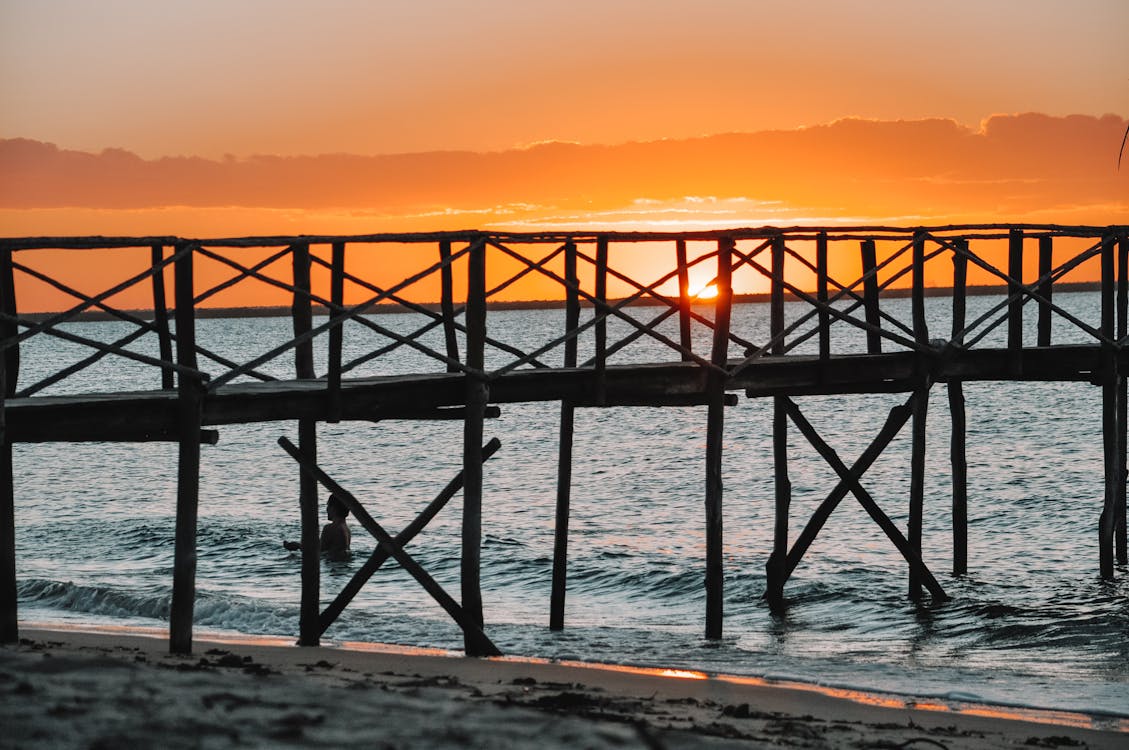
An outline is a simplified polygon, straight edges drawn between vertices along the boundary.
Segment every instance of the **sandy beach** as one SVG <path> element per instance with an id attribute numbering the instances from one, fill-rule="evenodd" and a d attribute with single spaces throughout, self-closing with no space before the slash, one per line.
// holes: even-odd
<path id="1" fill-rule="evenodd" d="M 653 748 L 770 747 L 841 748 L 973 748 L 1056 747 L 1124 748 L 1129 742 L 1129 721 L 900 698 L 697 673 L 508 659 L 470 659 L 437 652 L 376 646 L 297 648 L 281 640 L 197 640 L 191 656 L 169 656 L 165 639 L 130 633 L 25 628 L 20 643 L 0 649 L 0 747 L 118 748 L 339 747 L 416 748 Z"/>

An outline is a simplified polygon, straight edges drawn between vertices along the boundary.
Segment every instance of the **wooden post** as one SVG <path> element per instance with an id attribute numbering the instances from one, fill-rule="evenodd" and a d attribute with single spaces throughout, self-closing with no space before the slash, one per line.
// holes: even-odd
<path id="1" fill-rule="evenodd" d="M 817 236 L 816 249 L 817 299 L 820 307 L 818 317 L 819 343 L 819 356 L 821 361 L 825 362 L 830 359 L 830 326 L 831 316 L 827 308 L 829 296 L 828 291 L 828 241 L 826 232 L 822 231 Z"/>
<path id="2" fill-rule="evenodd" d="M 913 239 L 913 266 L 911 296 L 912 320 L 915 343 L 929 345 L 929 335 L 925 311 L 924 289 L 925 240 L 923 235 L 919 234 Z"/>
<path id="3" fill-rule="evenodd" d="M 1039 347 L 1051 346 L 1051 310 L 1050 303 L 1052 302 L 1053 286 L 1050 276 L 1053 268 L 1053 238 L 1049 236 L 1041 236 L 1039 240 L 1038 250 L 1039 278 L 1042 279 L 1038 285 L 1037 291 L 1046 301 L 1040 300 L 1038 304 L 1038 320 L 1037 343 Z"/>
<path id="4" fill-rule="evenodd" d="M 705 638 L 710 639 L 721 639 L 723 627 L 723 489 L 722 466 L 725 386 L 727 378 L 725 374 L 711 370 L 707 382 L 706 489 L 705 515 L 706 525 L 706 619 Z M 731 238 L 723 238 L 718 241 L 717 274 L 714 323 L 711 363 L 724 369 L 727 365 L 732 296 L 731 280 L 732 268 L 732 254 L 735 244 Z"/>
<path id="5" fill-rule="evenodd" d="M 1125 480 L 1119 472 L 1124 461 L 1118 458 L 1119 400 L 1117 349 L 1103 343 L 1104 363 L 1105 371 L 1102 375 L 1103 445 L 1105 485 L 1103 508 L 1099 518 L 1099 565 L 1101 578 L 1111 580 L 1114 576 L 1114 541 L 1117 517 L 1116 508 L 1118 495 L 1117 486 Z M 1114 242 L 1110 236 L 1102 239 L 1101 258 L 1101 332 L 1108 338 L 1115 336 L 1115 265 Z"/>
<path id="6" fill-rule="evenodd" d="M 345 319 L 343 316 L 339 323 L 333 326 L 329 332 L 328 370 L 327 381 L 327 421 L 335 423 L 340 421 L 342 413 L 341 389 L 343 336 Z M 345 242 L 336 242 L 332 244 L 331 259 L 331 279 L 330 300 L 335 309 L 329 311 L 330 317 L 341 315 L 340 311 L 344 306 Z"/>
<path id="7" fill-rule="evenodd" d="M 595 324 L 595 393 L 594 402 L 598 405 L 604 405 L 606 401 L 606 363 L 607 341 L 607 324 L 606 311 L 598 304 L 594 313 L 602 318 Z M 598 303 L 606 303 L 607 293 L 608 241 L 606 237 L 600 237 L 597 241 L 597 246 L 595 276 L 595 297 Z"/>
<path id="8" fill-rule="evenodd" d="M 481 630 L 483 623 L 483 610 L 480 581 L 483 480 L 483 465 L 482 444 L 484 415 L 489 396 L 487 383 L 477 376 L 468 373 L 466 377 L 466 412 L 464 420 L 463 469 L 464 480 L 462 532 L 461 587 L 462 607 L 469 619 Z M 466 364 L 470 369 L 484 370 L 486 327 L 486 246 L 484 241 L 477 241 L 469 252 L 466 313 Z M 482 655 L 479 642 L 464 632 L 464 647 L 467 655 Z"/>
<path id="9" fill-rule="evenodd" d="M 561 404 L 558 473 L 554 538 L 553 567 L 550 609 L 550 630 L 563 630 L 564 623 L 567 571 L 567 550 L 570 504 L 572 457 L 574 426 L 574 404 L 563 399 Z M 575 331 L 579 324 L 579 298 L 575 288 L 566 288 L 565 333 Z M 576 245 L 572 241 L 565 245 L 565 280 L 572 285 L 578 284 Z M 578 340 L 574 337 L 565 342 L 564 367 L 573 368 L 577 366 L 578 350 Z"/>
<path id="10" fill-rule="evenodd" d="M 909 513 L 907 539 L 917 558 L 921 559 L 926 437 L 926 422 L 929 392 L 929 377 L 923 357 L 918 355 L 918 371 L 921 382 L 915 391 L 912 407 L 912 445 Z M 913 240 L 913 267 L 911 296 L 914 337 L 916 343 L 928 345 L 929 337 L 925 316 L 924 301 L 924 237 L 918 233 Z M 918 566 L 911 564 L 909 571 L 909 597 L 916 601 L 922 597 L 922 572 Z"/>
<path id="11" fill-rule="evenodd" d="M 865 321 L 871 326 L 876 327 L 867 331 L 867 352 L 871 354 L 881 353 L 882 338 L 876 329 L 881 323 L 879 308 L 879 285 L 877 275 L 874 271 L 877 265 L 876 256 L 876 246 L 874 240 L 863 240 L 861 244 L 861 255 L 862 269 L 864 276 L 863 285 Z"/>
<path id="12" fill-rule="evenodd" d="M 170 613 L 170 652 L 191 654 L 197 553 L 197 526 L 202 405 L 202 385 L 198 378 L 180 372 L 178 376 L 178 424 L 179 436 L 177 498 L 173 582 Z M 184 367 L 197 369 L 194 317 L 193 263 L 194 247 L 178 242 L 174 273 L 177 363 Z"/>
<path id="13" fill-rule="evenodd" d="M 919 560 L 922 552 L 922 520 L 923 514 L 926 432 L 926 423 L 929 393 L 929 389 L 926 384 L 916 390 L 912 406 L 912 444 L 909 515 L 907 541 Z M 922 598 L 922 572 L 919 567 L 911 564 L 909 571 L 909 597 L 916 601 Z"/>
<path id="14" fill-rule="evenodd" d="M 947 387 L 952 426 L 950 449 L 952 478 L 953 575 L 963 575 L 967 573 L 967 465 L 966 442 L 966 410 L 962 380 L 950 380 Z M 959 254 L 954 254 L 952 333 L 952 345 L 959 346 L 963 343 L 961 334 L 966 322 L 967 257 Z M 955 241 L 962 250 L 968 250 L 968 240 L 960 239 Z"/>
<path id="15" fill-rule="evenodd" d="M 172 343 L 169 328 L 164 279 L 164 269 L 162 268 L 153 272 L 152 282 L 154 321 L 158 336 L 160 359 L 164 362 L 173 362 Z M 171 390 L 175 388 L 174 374 L 171 369 L 163 368 L 161 372 L 162 390 Z M 154 269 L 163 262 L 164 248 L 160 245 L 152 245 L 151 250 L 151 264 Z"/>
<path id="16" fill-rule="evenodd" d="M 1129 564 L 1129 546 L 1127 538 L 1127 482 L 1129 475 L 1127 468 L 1127 451 L 1129 447 L 1129 397 L 1126 374 L 1120 370 L 1120 351 L 1118 357 L 1118 415 L 1117 456 L 1118 465 L 1115 504 L 1115 558 L 1120 565 Z M 1129 333 L 1129 238 L 1123 236 L 1118 240 L 1117 261 L 1117 322 L 1118 340 L 1122 342 Z"/>
<path id="17" fill-rule="evenodd" d="M 16 373 L 10 370 L 13 361 L 18 365 L 18 348 L 14 345 L 0 355 L 0 643 L 13 643 L 18 641 L 18 593 L 16 575 L 13 454 L 6 428 L 6 399 L 15 389 Z M 15 317 L 16 307 L 11 248 L 0 248 L 0 310 Z M 0 322 L 0 340 L 16 336 L 17 327 L 14 321 Z M 14 358 L 10 352 L 17 352 Z"/>
<path id="18" fill-rule="evenodd" d="M 302 553 L 301 576 L 301 593 L 298 644 L 302 646 L 316 646 L 320 643 L 318 621 L 320 610 L 320 521 L 317 480 L 305 472 L 300 472 L 299 495 Z M 295 338 L 304 335 L 312 329 L 312 306 L 310 296 L 311 282 L 309 244 L 299 243 L 292 247 L 293 275 L 292 321 Z M 299 438 L 299 449 L 309 462 L 317 464 L 317 438 L 316 421 L 312 419 L 300 419 L 298 424 Z M 313 380 L 315 376 L 312 341 L 307 341 L 295 347 L 295 372 L 298 379 Z"/>
<path id="19" fill-rule="evenodd" d="M 788 437 L 786 396 L 773 396 L 773 447 L 774 469 L 774 531 L 773 550 L 766 564 L 766 587 L 765 598 L 774 609 L 783 605 L 783 587 L 787 579 L 786 567 L 789 548 L 788 542 L 791 487 L 788 469 Z M 770 336 L 775 342 L 772 347 L 772 355 L 784 355 L 785 343 L 781 335 L 784 328 L 783 296 L 784 244 L 782 236 L 773 239 L 771 254 L 772 273 L 770 307 Z"/>
<path id="20" fill-rule="evenodd" d="M 441 241 L 439 245 L 440 260 L 444 265 L 440 268 L 441 290 L 441 308 L 446 348 L 448 358 L 455 361 L 459 360 L 459 351 L 455 323 L 453 293 L 453 269 L 450 262 L 451 254 L 451 241 Z M 447 372 L 455 372 L 459 369 L 450 361 L 447 366 Z"/>
<path id="21" fill-rule="evenodd" d="M 1018 229 L 1011 229 L 1009 233 L 1008 292 L 1009 298 L 1016 297 L 1008 303 L 1008 369 L 1010 374 L 1019 376 L 1023 369 L 1023 307 L 1024 299 L 1021 295 L 1023 271 L 1022 265 L 1023 247 L 1023 231 Z"/>
<path id="22" fill-rule="evenodd" d="M 691 304 L 689 290 L 689 276 L 687 262 L 687 249 L 685 240 L 676 240 L 676 258 L 678 274 L 679 296 L 679 319 L 680 345 L 687 350 L 692 350 L 691 319 Z M 691 359 L 687 352 L 682 352 L 681 361 L 690 361 Z"/>

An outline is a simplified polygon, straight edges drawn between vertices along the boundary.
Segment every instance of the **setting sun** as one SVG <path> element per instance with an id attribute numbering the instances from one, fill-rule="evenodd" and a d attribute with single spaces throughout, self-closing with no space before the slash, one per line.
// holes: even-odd
<path id="1" fill-rule="evenodd" d="M 711 299 L 716 298 L 718 291 L 715 285 L 710 284 L 705 286 L 696 292 L 693 296 L 698 299 Z"/>

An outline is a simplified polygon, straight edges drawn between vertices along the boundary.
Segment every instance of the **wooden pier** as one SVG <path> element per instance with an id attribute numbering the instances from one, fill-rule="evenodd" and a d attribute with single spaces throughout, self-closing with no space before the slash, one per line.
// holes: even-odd
<path id="1" fill-rule="evenodd" d="M 775 505 L 773 547 L 766 551 L 767 602 L 782 605 L 787 581 L 838 504 L 851 494 L 906 560 L 910 599 L 947 599 L 942 582 L 922 553 L 927 408 L 932 387 L 944 385 L 950 406 L 953 540 L 952 575 L 967 572 L 967 508 L 964 381 L 1078 381 L 1101 388 L 1104 479 L 1094 510 L 1101 576 L 1109 579 L 1126 560 L 1126 345 L 1129 341 L 1129 226 L 977 225 L 934 227 L 795 227 L 680 233 L 551 232 L 532 234 L 489 232 L 188 239 L 177 237 L 0 238 L 0 642 L 18 638 L 13 444 L 52 441 L 169 441 L 178 443 L 176 542 L 170 618 L 170 648 L 181 653 L 192 649 L 200 446 L 220 439 L 224 425 L 296 420 L 299 442 L 279 441 L 301 475 L 302 564 L 299 643 L 313 646 L 369 578 L 390 556 L 412 575 L 462 628 L 468 655 L 498 654 L 483 620 L 480 563 L 484 464 L 506 441 L 486 440 L 483 424 L 511 402 L 553 401 L 561 404 L 550 628 L 565 627 L 574 409 L 616 406 L 702 406 L 707 436 L 704 493 L 706 638 L 723 636 L 723 445 L 726 407 L 744 397 L 773 399 L 774 497 L 752 499 Z M 386 419 L 454 419 L 464 422 L 463 467 L 412 523 L 395 536 L 317 464 L 317 423 Z M 236 361 L 204 347 L 196 335 L 196 316 L 219 293 L 253 282 L 287 296 L 294 330 L 288 340 Z M 318 485 L 340 496 L 375 542 L 373 553 L 326 611 L 319 611 Z M 858 458 L 839 456 L 806 418 L 800 405 L 805 395 L 905 393 Z M 492 337 L 488 319 L 507 289 L 533 277 L 554 290 L 547 304 L 562 309 L 561 330 L 532 348 Z M 458 493 L 462 493 L 461 589 L 456 600 L 413 559 L 404 546 Z M 908 424 L 911 440 L 908 528 L 899 528 L 864 486 L 864 473 Z M 839 476 L 814 514 L 793 534 L 788 440 L 793 427 Z M 94 294 L 39 262 L 40 257 L 125 251 L 145 256 L 138 272 Z M 129 391 L 56 387 L 108 356 L 152 368 L 152 387 Z M 33 338 L 50 337 L 88 348 L 89 356 L 27 383 Z M 1100 309 L 1088 320 L 1056 302 L 1055 292 L 1082 277 L 1100 292 Z M 93 312 L 133 326 L 130 333 L 109 344 L 86 337 L 69 324 Z M 32 281 L 74 301 L 59 313 L 22 313 L 17 300 Z M 763 290 L 768 304 L 768 325 L 735 322 L 734 288 Z M 406 248 L 433 254 L 431 261 L 396 279 L 374 270 Z M 361 374 L 368 363 L 391 361 L 408 350 L 431 366 L 394 374 Z M 345 335 L 360 330 L 385 342 L 346 360 Z M 376 312 L 411 312 L 421 324 L 413 333 L 396 332 Z M 624 247 L 646 256 L 647 279 L 616 261 Z M 696 300 L 689 279 L 705 270 L 716 296 Z M 113 298 L 147 289 L 146 309 L 115 307 Z M 991 292 L 987 311 L 968 321 L 968 295 Z M 929 309 L 945 304 L 946 331 L 930 330 Z M 909 298 L 902 316 L 889 313 L 893 297 Z M 420 302 L 418 286 L 433 283 L 438 293 Z M 130 346 L 140 339 L 154 342 L 150 355 Z M 432 331 L 442 331 L 441 347 L 423 343 Z M 663 356 L 631 357 L 644 344 Z M 270 367 L 292 360 L 292 377 Z M 1065 325 L 1067 342 L 1051 339 Z M 612 341 L 609 322 L 624 333 Z"/>

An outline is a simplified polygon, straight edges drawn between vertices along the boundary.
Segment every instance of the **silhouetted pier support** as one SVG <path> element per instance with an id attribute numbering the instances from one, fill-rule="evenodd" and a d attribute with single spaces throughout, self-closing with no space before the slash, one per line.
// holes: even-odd
<path id="1" fill-rule="evenodd" d="M 1109 579 L 1126 559 L 1127 356 L 1129 332 L 1129 228 L 981 225 L 962 227 L 765 228 L 683 233 L 556 232 L 241 238 L 204 241 L 175 238 L 0 238 L 0 642 L 18 638 L 12 445 L 18 442 L 167 440 L 179 443 L 170 640 L 172 652 L 191 651 L 195 586 L 200 445 L 217 434 L 202 427 L 283 420 L 298 421 L 298 443 L 280 442 L 301 468 L 299 502 L 303 547 L 299 643 L 312 646 L 384 560 L 395 556 L 463 629 L 467 654 L 497 654 L 483 630 L 481 571 L 484 461 L 499 447 L 496 440 L 483 443 L 483 419 L 498 415 L 497 403 L 561 402 L 549 627 L 564 627 L 576 407 L 706 405 L 704 516 L 705 637 L 722 637 L 724 613 L 723 459 L 725 407 L 736 402 L 734 391 L 772 399 L 774 538 L 766 566 L 766 601 L 780 607 L 788 580 L 841 500 L 851 494 L 907 562 L 910 598 L 948 598 L 922 557 L 927 417 L 931 387 L 946 384 L 951 419 L 953 574 L 968 570 L 968 473 L 964 382 L 1088 382 L 1102 389 L 1104 492 L 1098 527 L 1101 575 Z M 377 541 L 377 548 L 338 597 L 321 614 L 318 483 L 336 493 L 340 488 L 317 467 L 317 422 L 388 419 L 462 419 L 462 470 L 406 529 L 393 538 L 349 495 L 345 501 Z M 196 307 L 246 278 L 289 293 L 294 337 L 241 364 L 209 351 L 195 340 Z M 487 336 L 487 302 L 527 274 L 541 274 L 564 292 L 565 331 L 530 351 Z M 795 398 L 810 395 L 908 393 L 854 463 L 846 463 L 806 418 Z M 122 248 L 149 257 L 149 268 L 91 297 L 12 257 L 15 250 Z M 455 601 L 402 549 L 462 488 L 461 603 Z M 789 439 L 801 435 L 836 474 L 837 482 L 790 541 Z M 142 393 L 38 393 L 110 355 L 161 370 L 160 388 Z M 907 424 L 910 443 L 908 498 L 908 524 L 900 529 L 863 485 L 866 472 Z M 415 243 L 438 244 L 438 262 L 390 285 L 345 272 L 346 243 L 359 250 Z M 41 335 L 94 349 L 85 357 L 17 390 L 22 340 Z M 947 252 L 953 261 L 952 334 L 948 342 L 931 341 L 926 323 L 926 263 Z M 746 339 L 733 321 L 733 276 L 749 269 L 769 279 L 768 342 L 759 321 Z M 615 266 L 610 253 L 622 243 L 674 242 L 675 266 L 646 286 Z M 1101 323 L 1088 322 L 1054 301 L 1068 272 L 1100 258 Z M 68 310 L 38 318 L 17 316 L 14 271 L 79 300 Z M 404 345 L 436 364 L 411 373 L 350 376 L 348 372 Z M 136 329 L 110 344 L 82 335 L 66 324 L 88 311 L 108 315 Z M 697 265 L 714 259 L 717 267 L 713 319 L 691 306 L 690 279 Z M 153 320 L 110 306 L 109 301 L 135 285 L 152 285 Z M 345 322 L 389 340 L 343 362 Z M 195 255 L 235 270 L 237 275 L 196 294 Z M 427 321 L 409 334 L 377 323 L 375 306 L 397 307 Z M 971 324 L 966 323 L 966 293 L 1006 294 Z M 438 305 L 415 302 L 406 288 L 429 277 L 441 287 Z M 663 353 L 649 360 L 614 355 L 644 336 Z M 203 245 L 271 252 L 250 267 Z M 1054 266 L 1056 237 L 1087 240 L 1088 247 Z M 1069 322 L 1085 341 L 1052 346 L 1052 320 Z M 280 379 L 257 368 L 280 359 L 294 348 L 294 376 Z M 1037 307 L 1036 346 L 1024 345 L 1023 310 L 1029 302 Z M 327 373 L 316 379 L 313 340 L 328 333 Z M 163 272 L 174 265 L 175 331 L 170 331 Z M 898 320 L 887 296 L 903 296 L 907 273 L 912 320 Z M 1038 240 L 1038 279 L 1025 282 L 1023 249 Z M 261 271 L 290 254 L 294 280 L 289 284 Z M 692 350 L 695 323 L 713 334 L 708 354 Z M 507 244 L 543 246 L 552 242 L 558 249 L 537 260 Z M 345 282 L 374 294 L 367 301 L 345 306 Z M 329 293 L 317 292 L 311 277 L 312 264 L 329 271 Z M 466 305 L 454 306 L 455 271 L 466 274 Z M 578 363 L 578 338 L 590 332 L 594 345 L 591 359 Z M 153 332 L 159 357 L 129 344 Z M 843 285 L 830 270 L 861 267 L 858 279 Z M 197 355 L 225 368 L 212 377 L 200 370 Z M 973 253 L 970 241 L 996 243 L 990 257 Z M 991 288 L 968 288 L 968 264 Z M 1006 345 L 976 345 L 986 337 L 1006 332 Z M 520 271 L 489 289 L 507 263 Z M 507 256 L 487 273 L 487 251 Z M 678 301 L 658 290 L 677 280 Z M 744 348 L 744 359 L 730 359 L 730 341 Z M 581 304 L 591 306 L 595 318 L 580 323 Z M 329 322 L 313 324 L 318 307 L 329 311 Z M 687 249 L 717 244 L 691 261 Z M 543 356 L 564 347 L 560 366 Z M 659 327 L 677 314 L 677 334 Z M 608 334 L 626 325 L 630 332 L 611 342 Z M 311 246 L 330 246 L 329 264 Z M 564 277 L 551 270 L 563 252 Z M 580 259 L 592 265 L 592 273 L 577 273 Z"/>
<path id="2" fill-rule="evenodd" d="M 191 653 L 192 640 L 197 552 L 197 527 L 203 387 L 199 378 L 182 369 L 178 374 L 178 469 L 173 582 L 170 615 L 170 651 L 174 653 Z M 176 249 L 175 272 L 175 313 L 177 362 L 182 368 L 197 371 L 195 336 L 193 249 L 191 244 L 179 244 Z"/>
<path id="3" fill-rule="evenodd" d="M 789 546 L 789 518 L 791 499 L 791 485 L 788 469 L 788 422 L 786 397 L 774 395 L 772 430 L 774 478 L 774 523 L 773 548 L 766 564 L 766 592 L 765 597 L 771 606 L 777 607 L 783 604 L 783 587 L 791 572 L 788 568 Z M 784 335 L 784 290 L 782 282 L 784 270 L 785 246 L 783 237 L 775 237 L 772 242 L 771 251 L 770 324 L 771 354 L 782 357 L 786 350 Z"/>
<path id="4" fill-rule="evenodd" d="M 301 596 L 299 618 L 299 646 L 316 646 L 320 644 L 318 623 L 320 607 L 320 521 L 317 480 L 307 472 L 299 472 L 299 508 L 301 523 Z M 311 275 L 310 247 L 305 242 L 292 246 L 293 278 L 292 326 L 295 338 L 300 340 L 312 330 Z M 298 447 L 305 459 L 313 464 L 317 464 L 317 425 L 315 419 L 305 418 L 298 421 Z M 307 339 L 295 347 L 295 375 L 300 380 L 312 380 L 316 378 L 312 342 Z"/>
<path id="5" fill-rule="evenodd" d="M 557 487 L 555 515 L 552 584 L 550 604 L 550 630 L 563 630 L 567 581 L 567 555 L 570 512 L 571 484 L 575 407 L 569 399 L 561 401 Z M 579 323 L 580 308 L 577 290 L 579 283 L 577 268 L 577 249 L 575 243 L 569 242 L 564 247 L 564 275 L 566 287 L 565 332 L 575 331 Z M 565 343 L 563 367 L 576 368 L 578 356 L 578 341 L 573 335 Z"/>
<path id="6" fill-rule="evenodd" d="M 947 392 L 951 418 L 950 452 L 952 492 L 953 575 L 965 575 L 967 571 L 968 539 L 968 525 L 967 458 L 966 437 L 967 425 L 965 400 L 962 381 L 954 379 L 947 382 Z M 951 348 L 962 347 L 966 316 L 967 256 L 968 244 L 966 240 L 956 240 L 958 252 L 953 255 L 953 287 Z"/>
<path id="7" fill-rule="evenodd" d="M 722 638 L 723 622 L 723 489 L 722 468 L 726 373 L 732 298 L 731 272 L 734 243 L 731 238 L 723 238 L 718 241 L 715 310 L 711 363 L 713 367 L 708 372 L 707 383 L 706 481 L 705 506 L 706 548 L 706 618 L 705 637 L 709 639 Z"/>
<path id="8" fill-rule="evenodd" d="M 471 622 L 481 629 L 484 623 L 480 578 L 483 483 L 483 456 L 482 452 L 483 422 L 489 398 L 488 385 L 483 378 L 486 331 L 486 242 L 477 242 L 469 252 L 466 316 L 466 339 L 466 410 L 464 419 L 463 466 L 464 487 L 463 497 L 461 582 L 462 608 Z M 464 629 L 464 646 L 468 656 L 488 655 L 481 649 L 481 642 Z"/>
<path id="9" fill-rule="evenodd" d="M 15 392 L 18 375 L 18 343 L 0 353 L 0 643 L 9 643 L 18 641 L 18 594 L 16 576 L 14 480 L 12 444 L 7 433 L 5 400 Z M 0 311 L 11 317 L 0 320 L 0 334 L 5 339 L 13 338 L 19 332 L 15 323 L 16 307 L 11 250 L 3 247 L 0 251 Z"/>

